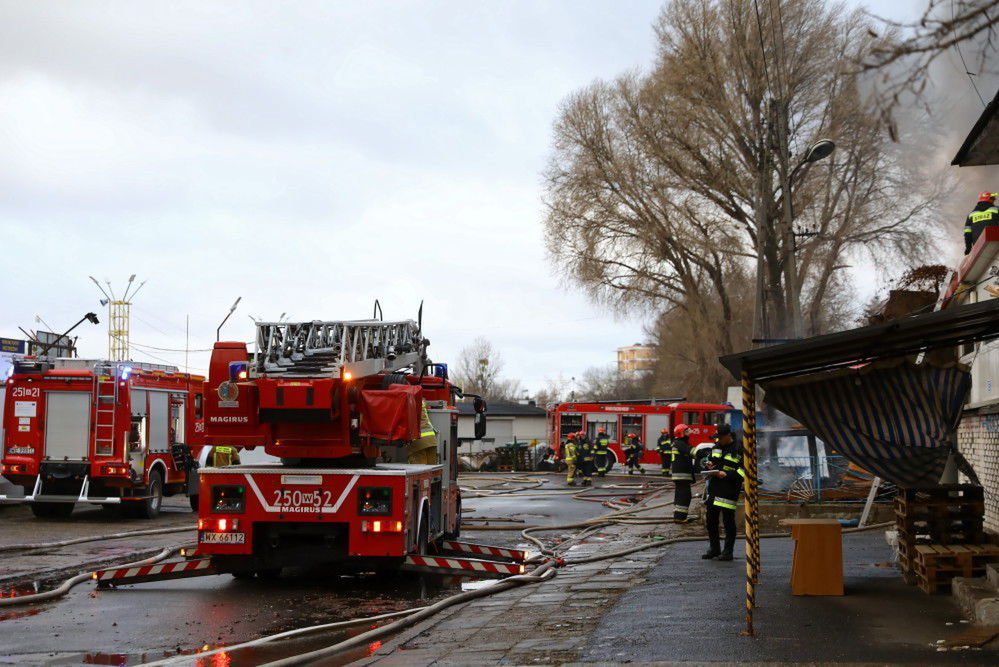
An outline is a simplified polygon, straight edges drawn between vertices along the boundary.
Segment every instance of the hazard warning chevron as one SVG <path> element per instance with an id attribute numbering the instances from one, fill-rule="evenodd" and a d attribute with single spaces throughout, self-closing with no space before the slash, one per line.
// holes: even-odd
<path id="1" fill-rule="evenodd" d="M 406 557 L 401 569 L 410 571 L 427 572 L 442 574 L 488 577 L 504 577 L 513 575 L 524 574 L 525 566 L 520 563 L 513 563 L 475 559 L 432 556 L 411 555 Z"/>
<path id="2" fill-rule="evenodd" d="M 465 542 L 453 541 L 442 541 L 441 549 L 445 551 L 463 554 L 473 554 L 479 556 L 485 556 L 508 559 L 515 561 L 523 561 L 526 557 L 526 552 L 522 550 L 510 549 L 486 545 Z"/>
<path id="3" fill-rule="evenodd" d="M 154 581 L 160 581 L 218 574 L 209 558 L 202 559 L 167 562 L 137 567 L 123 568 L 112 568 L 96 571 L 92 576 L 99 588 Z"/>

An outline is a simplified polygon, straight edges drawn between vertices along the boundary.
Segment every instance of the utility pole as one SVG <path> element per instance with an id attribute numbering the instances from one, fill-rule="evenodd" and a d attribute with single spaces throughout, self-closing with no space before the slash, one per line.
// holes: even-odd
<path id="1" fill-rule="evenodd" d="M 771 176 L 771 148 L 769 138 L 769 124 L 766 118 L 761 121 L 762 130 L 758 141 L 757 189 L 755 196 L 754 215 L 757 235 L 756 242 L 757 259 L 756 272 L 756 301 L 754 313 L 753 341 L 763 341 L 773 337 L 770 324 L 772 316 L 768 295 L 766 250 L 769 239 L 770 224 Z"/>
<path id="2" fill-rule="evenodd" d="M 786 100 L 771 101 L 777 137 L 778 166 L 781 182 L 783 210 L 781 230 L 784 287 L 789 319 L 789 331 L 780 332 L 782 337 L 797 339 L 803 337 L 803 327 L 800 300 L 800 285 L 797 272 L 793 223 L 793 212 L 789 141 L 789 106 Z"/>

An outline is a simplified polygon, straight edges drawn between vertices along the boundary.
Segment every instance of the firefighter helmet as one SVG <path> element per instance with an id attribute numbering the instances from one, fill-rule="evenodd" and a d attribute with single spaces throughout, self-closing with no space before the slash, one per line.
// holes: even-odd
<path id="1" fill-rule="evenodd" d="M 576 436 L 575 433 L 569 433 L 567 437 L 570 440 L 574 440 Z"/>
<path id="2" fill-rule="evenodd" d="M 675 426 L 673 432 L 675 438 L 679 438 L 684 437 L 691 432 L 691 428 L 684 423 L 680 423 Z"/>
<path id="3" fill-rule="evenodd" d="M 606 428 L 605 427 L 601 427 L 599 428 L 598 429 L 598 434 L 606 434 L 607 432 Z"/>
<path id="4" fill-rule="evenodd" d="M 637 437 L 635 433 L 633 432 L 632 432 L 628 434 L 629 439 L 630 438 L 633 438 Z"/>
<path id="5" fill-rule="evenodd" d="M 979 193 L 979 202 L 995 203 L 996 197 L 996 193 L 985 191 Z"/>

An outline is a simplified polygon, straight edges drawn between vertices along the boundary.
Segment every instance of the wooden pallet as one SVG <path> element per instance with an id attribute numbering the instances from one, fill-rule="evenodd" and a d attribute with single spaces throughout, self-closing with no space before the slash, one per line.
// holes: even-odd
<path id="1" fill-rule="evenodd" d="M 897 502 L 906 507 L 941 505 L 950 505 L 977 502 L 984 502 L 984 488 L 979 486 L 958 484 L 959 485 L 941 485 L 933 487 L 908 489 L 901 489 L 897 498 Z"/>
<path id="2" fill-rule="evenodd" d="M 935 594 L 948 590 L 952 579 L 957 576 L 968 577 L 984 577 L 986 564 L 999 561 L 999 547 L 988 545 L 966 544 L 943 545 L 937 544 L 915 545 L 915 557 L 912 570 L 918 585 L 926 593 Z"/>

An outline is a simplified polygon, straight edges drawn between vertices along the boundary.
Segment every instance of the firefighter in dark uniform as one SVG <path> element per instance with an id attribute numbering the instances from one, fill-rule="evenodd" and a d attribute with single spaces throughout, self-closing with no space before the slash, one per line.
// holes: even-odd
<path id="1" fill-rule="evenodd" d="M 707 525 L 710 545 L 709 550 L 701 558 L 728 561 L 733 560 L 733 551 L 736 538 L 736 510 L 745 475 L 742 465 L 742 451 L 729 425 L 720 425 L 717 434 L 717 443 L 705 465 L 705 473 L 710 479 L 710 500 L 706 501 Z M 720 545 L 719 518 L 724 522 L 725 532 L 724 548 Z"/>
<path id="2" fill-rule="evenodd" d="M 681 522 L 687 521 L 690 503 L 692 498 L 691 487 L 693 480 L 693 464 L 689 439 L 692 429 L 685 424 L 681 423 L 674 426 L 674 436 L 672 450 L 671 476 L 674 482 L 674 520 Z"/>
<path id="3" fill-rule="evenodd" d="M 567 474 L 566 481 L 569 486 L 576 486 L 575 478 L 577 471 L 577 446 L 575 440 L 575 434 L 570 433 L 562 447 L 562 455 L 567 465 Z"/>
<path id="4" fill-rule="evenodd" d="M 610 451 L 609 447 L 610 443 L 605 427 L 599 427 L 594 446 L 594 453 L 597 476 L 604 477 L 608 471 Z"/>
<path id="5" fill-rule="evenodd" d="M 591 486 L 594 469 L 594 447 L 582 430 L 577 435 L 577 459 L 579 463 L 582 480 L 582 486 Z"/>
<path id="6" fill-rule="evenodd" d="M 642 474 L 645 474 L 645 470 L 641 467 L 640 461 L 643 449 L 642 444 L 635 433 L 629 433 L 626 438 L 622 448 L 626 456 L 628 475 L 633 474 L 636 469 Z"/>
<path id="7" fill-rule="evenodd" d="M 975 242 L 987 226 L 999 224 L 999 210 L 996 206 L 996 193 L 988 192 L 980 192 L 979 200 L 972 212 L 967 217 L 964 231 L 965 247 L 964 254 L 968 255 Z"/>
<path id="8" fill-rule="evenodd" d="M 661 474 L 664 476 L 670 476 L 670 470 L 672 459 L 672 439 L 670 438 L 668 429 L 663 428 L 661 434 L 657 441 L 657 451 L 660 456 L 662 469 Z"/>

